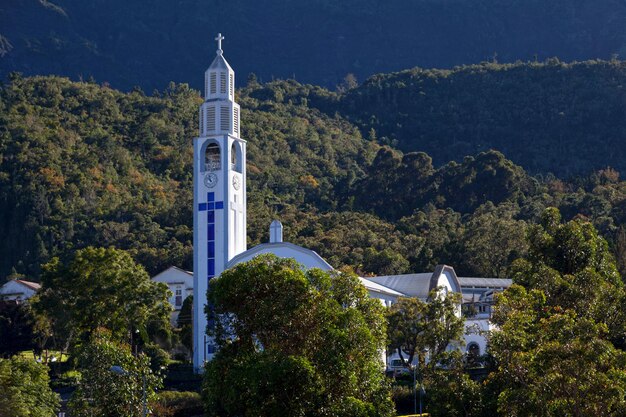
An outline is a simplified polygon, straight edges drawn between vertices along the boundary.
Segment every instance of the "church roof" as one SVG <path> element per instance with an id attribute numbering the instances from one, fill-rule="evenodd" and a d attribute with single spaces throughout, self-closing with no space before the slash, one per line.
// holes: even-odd
<path id="1" fill-rule="evenodd" d="M 431 289 L 431 280 L 433 276 L 433 273 L 421 273 L 417 274 L 392 275 L 384 276 L 368 277 L 367 280 L 371 281 L 387 288 L 398 292 L 404 295 L 412 297 L 425 298 L 427 297 Z"/>
<path id="2" fill-rule="evenodd" d="M 489 278 L 467 277 L 458 277 L 460 284 L 462 288 L 470 288 L 474 287 L 479 288 L 509 288 L 512 284 L 512 279 L 496 278 Z"/>
<path id="3" fill-rule="evenodd" d="M 321 256 L 314 251 L 302 247 L 288 242 L 278 242 L 276 243 L 268 243 L 260 244 L 252 248 L 233 257 L 227 264 L 225 269 L 230 268 L 237 264 L 251 259 L 258 255 L 265 253 L 272 253 L 283 258 L 293 258 L 307 268 L 314 267 L 329 271 L 334 269 L 331 265 L 326 262 Z"/>
<path id="4" fill-rule="evenodd" d="M 392 289 L 386 287 L 370 280 L 371 279 L 359 277 L 362 284 L 369 290 L 376 292 L 390 295 L 395 296 L 405 296 L 405 294 L 399 292 Z"/>
<path id="5" fill-rule="evenodd" d="M 222 54 L 217 54 L 217 55 L 209 67 L 209 70 L 222 70 L 233 71 L 232 69 L 228 63 L 225 59 Z"/>
<path id="6" fill-rule="evenodd" d="M 441 285 L 440 280 L 441 277 L 446 277 L 453 291 L 461 292 L 461 286 L 453 268 L 446 265 L 438 265 L 432 273 L 424 273 L 368 277 L 367 279 L 390 289 L 401 293 L 406 296 L 426 299 L 431 291 Z"/>

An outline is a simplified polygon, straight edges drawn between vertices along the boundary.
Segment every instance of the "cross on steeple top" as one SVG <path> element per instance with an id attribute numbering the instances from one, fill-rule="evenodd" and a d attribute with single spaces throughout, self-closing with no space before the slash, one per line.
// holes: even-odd
<path id="1" fill-rule="evenodd" d="M 218 43 L 218 48 L 217 53 L 221 55 L 223 53 L 222 46 L 222 41 L 226 38 L 220 33 L 219 32 L 217 36 L 215 39 Z"/>

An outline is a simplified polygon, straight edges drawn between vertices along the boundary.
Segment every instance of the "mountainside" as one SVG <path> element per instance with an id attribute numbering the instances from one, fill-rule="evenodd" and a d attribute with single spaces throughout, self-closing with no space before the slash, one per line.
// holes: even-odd
<path id="1" fill-rule="evenodd" d="M 608 59 L 614 54 L 626 55 L 626 3 L 622 0 L 474 0 L 345 0 L 189 0 L 174 2 L 167 0 L 108 0 L 7 0 L 0 7 L 0 76 L 4 78 L 10 71 L 20 71 L 28 75 L 54 74 L 87 79 L 92 75 L 99 82 L 108 82 L 116 88 L 127 90 L 137 85 L 148 91 L 164 88 L 170 80 L 189 83 L 197 89 L 202 85 L 201 76 L 215 49 L 213 38 L 218 31 L 226 36 L 225 47 L 230 61 L 240 74 L 255 72 L 263 79 L 294 77 L 301 81 L 333 87 L 348 73 L 354 73 L 360 81 L 375 73 L 396 71 L 417 66 L 441 68 L 490 60 L 495 56 L 502 62 L 548 58 L 554 56 L 566 61 L 601 58 Z"/>
<path id="2" fill-rule="evenodd" d="M 488 64 L 459 67 L 452 70 L 426 70 L 418 68 L 391 74 L 376 75 L 344 95 L 335 109 L 360 127 L 365 134 L 373 128 L 377 136 L 405 151 L 424 151 L 431 155 L 437 165 L 490 149 L 497 149 L 532 173 L 552 173 L 564 177 L 610 166 L 626 172 L 626 63 L 621 61 L 593 61 L 568 64 L 550 60 L 544 63 Z"/>
<path id="3" fill-rule="evenodd" d="M 620 227 L 626 220 L 626 184 L 614 169 L 605 169 L 568 182 L 552 177 L 534 178 L 497 151 L 485 152 L 437 167 L 425 152 L 401 152 L 362 137 L 358 128 L 339 115 L 327 116 L 339 101 L 339 96 L 321 88 L 282 80 L 262 85 L 252 80 L 236 94 L 242 108 L 242 136 L 248 140 L 248 241 L 251 246 L 267 240 L 269 222 L 278 217 L 285 225 L 285 239 L 314 249 L 334 265 L 352 267 L 360 273 L 388 274 L 429 270 L 439 263 L 452 264 L 460 275 L 504 276 L 511 261 L 527 251 L 523 238 L 527 224 L 536 222 L 546 206 L 558 206 L 567 220 L 580 215 L 591 219 L 612 243 L 623 273 L 626 273 L 626 229 Z M 68 256 L 75 249 L 91 245 L 128 249 L 152 274 L 170 265 L 192 268 L 192 139 L 196 134 L 199 93 L 184 85 L 173 85 L 151 97 L 137 91 L 125 93 L 92 83 L 80 83 L 57 77 L 15 77 L 0 89 L 0 237 L 0 278 L 14 272 L 38 280 L 39 265 L 54 256 Z"/>

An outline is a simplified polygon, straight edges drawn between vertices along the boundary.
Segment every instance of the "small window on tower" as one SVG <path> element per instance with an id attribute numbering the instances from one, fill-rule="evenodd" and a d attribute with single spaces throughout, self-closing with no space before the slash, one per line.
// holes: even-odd
<path id="1" fill-rule="evenodd" d="M 206 146 L 205 161 L 205 171 L 216 171 L 221 169 L 220 153 L 220 149 L 218 143 L 211 143 Z"/>
<path id="2" fill-rule="evenodd" d="M 241 147 L 239 143 L 238 142 L 234 142 L 231 148 L 231 169 L 235 171 L 236 172 L 242 173 L 242 160 Z"/>
<path id="3" fill-rule="evenodd" d="M 232 74 L 230 74 L 229 83 L 230 89 L 230 95 L 233 96 L 234 96 L 234 75 Z"/>

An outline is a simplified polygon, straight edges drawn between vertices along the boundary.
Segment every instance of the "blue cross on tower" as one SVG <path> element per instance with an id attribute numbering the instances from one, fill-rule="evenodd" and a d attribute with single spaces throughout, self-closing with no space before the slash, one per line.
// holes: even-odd
<path id="1" fill-rule="evenodd" d="M 215 201 L 215 197 L 213 192 L 209 192 L 207 195 L 207 203 L 199 203 L 198 211 L 207 211 L 207 278 L 210 279 L 215 276 L 215 210 L 219 210 L 224 208 L 223 201 Z"/>

